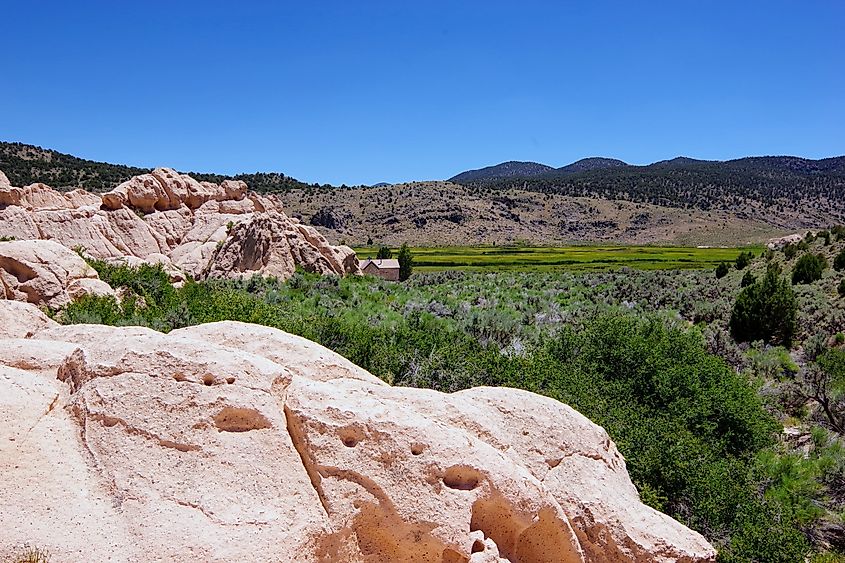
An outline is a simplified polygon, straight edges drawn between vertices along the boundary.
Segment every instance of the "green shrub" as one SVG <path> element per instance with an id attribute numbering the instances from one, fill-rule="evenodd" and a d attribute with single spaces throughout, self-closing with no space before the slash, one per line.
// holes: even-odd
<path id="1" fill-rule="evenodd" d="M 737 257 L 735 261 L 735 266 L 737 270 L 741 270 L 748 266 L 753 258 L 753 254 L 749 251 L 742 251 Z"/>
<path id="2" fill-rule="evenodd" d="M 740 287 L 744 288 L 753 284 L 756 282 L 756 278 L 750 271 L 746 271 L 741 280 Z"/>
<path id="3" fill-rule="evenodd" d="M 797 254 L 798 248 L 795 244 L 791 243 L 787 243 L 783 248 L 783 252 L 787 260 L 792 260 Z"/>
<path id="4" fill-rule="evenodd" d="M 839 283 L 837 289 L 838 293 L 840 297 L 845 297 L 845 278 L 843 278 Z"/>
<path id="5" fill-rule="evenodd" d="M 801 256 L 793 268 L 792 275 L 792 284 L 809 284 L 821 279 L 822 273 L 828 266 L 826 258 L 821 254 L 810 254 L 809 253 Z"/>
<path id="6" fill-rule="evenodd" d="M 716 279 L 720 279 L 726 276 L 730 270 L 728 264 L 722 261 L 717 267 L 715 271 Z"/>
<path id="7" fill-rule="evenodd" d="M 845 267 L 845 249 L 844 249 L 838 253 L 834 259 L 833 264 L 833 268 L 837 271 L 842 271 Z"/>
<path id="8" fill-rule="evenodd" d="M 730 322 L 731 333 L 738 342 L 761 340 L 790 347 L 797 328 L 797 303 L 794 293 L 787 280 L 781 276 L 778 268 L 770 267 L 763 279 L 743 289 L 737 298 L 731 313 Z"/>
<path id="9" fill-rule="evenodd" d="M 824 241 L 824 245 L 828 247 L 831 243 L 831 235 L 829 231 L 825 230 L 823 231 L 822 231 L 818 234 L 818 238 L 822 238 Z"/>

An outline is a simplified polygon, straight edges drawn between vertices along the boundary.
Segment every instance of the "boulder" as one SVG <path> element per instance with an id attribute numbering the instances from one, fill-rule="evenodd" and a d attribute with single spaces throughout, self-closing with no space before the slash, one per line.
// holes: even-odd
<path id="1" fill-rule="evenodd" d="M 19 205 L 22 197 L 22 191 L 20 188 L 12 186 L 7 176 L 0 170 L 0 206 L 15 206 Z"/>
<path id="2" fill-rule="evenodd" d="M 625 468 L 625 461 L 605 431 L 566 405 L 528 392 L 502 388 L 479 388 L 448 394 L 427 390 L 391 387 L 331 351 L 276 329 L 229 322 L 185 328 L 166 335 L 147 328 L 88 325 L 57 326 L 30 304 L 0 302 L 0 318 L 13 324 L 0 333 L 0 516 L 0 548 L 27 543 L 49 550 L 56 560 L 71 562 L 110 560 L 137 562 L 178 560 L 344 562 L 430 561 L 468 563 L 520 561 L 584 562 L 713 562 L 716 552 L 699 534 L 642 504 Z"/>
<path id="3" fill-rule="evenodd" d="M 0 293 L 4 298 L 27 302 L 56 309 L 69 304 L 73 299 L 85 294 L 107 295 L 114 294 L 108 285 L 100 281 L 96 272 L 78 254 L 64 246 L 51 241 L 41 240 L 0 242 Z"/>
<path id="4" fill-rule="evenodd" d="M 34 183 L 23 188 L 19 205 L 23 206 L 29 210 L 38 209 L 63 209 L 72 207 L 72 203 L 61 193 L 42 183 Z"/>
<path id="5" fill-rule="evenodd" d="M 23 302 L 8 300 L 0 300 L 0 339 L 8 339 L 31 338 L 35 333 L 45 329 L 59 327 L 58 323 L 49 318 L 38 308 Z"/>
<path id="6" fill-rule="evenodd" d="M 59 192 L 42 183 L 35 183 L 22 188 L 12 187 L 5 175 L 0 178 L 0 206 L 20 206 L 29 211 L 40 209 L 69 209 L 89 205 L 99 205 L 100 197 L 82 190 L 76 190 L 66 193 Z"/>

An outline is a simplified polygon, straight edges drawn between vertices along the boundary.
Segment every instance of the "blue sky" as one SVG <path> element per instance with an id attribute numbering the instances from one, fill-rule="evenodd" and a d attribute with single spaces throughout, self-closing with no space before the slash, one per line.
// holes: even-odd
<path id="1" fill-rule="evenodd" d="M 352 184 L 438 178 L 506 160 L 533 160 L 557 166 L 596 154 L 643 164 L 680 155 L 712 159 L 768 154 L 791 154 L 815 158 L 845 154 L 845 1 L 808 1 L 538 2 L 406 2 L 402 1 L 230 2 L 172 0 L 168 2 L 4 2 L 0 95 L 0 139 L 37 144 L 94 160 L 225 173 L 277 170 L 306 181 Z"/>

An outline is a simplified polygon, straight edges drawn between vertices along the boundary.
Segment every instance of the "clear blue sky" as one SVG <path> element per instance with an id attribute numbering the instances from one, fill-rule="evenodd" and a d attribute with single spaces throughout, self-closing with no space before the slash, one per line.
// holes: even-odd
<path id="1" fill-rule="evenodd" d="M 3 2 L 0 66 L 0 139 L 37 144 L 91 159 L 145 166 L 168 165 L 179 169 L 221 172 L 280 171 L 304 180 L 351 184 L 438 178 L 506 160 L 535 160 L 559 167 L 584 156 L 602 155 L 640 164 L 681 155 L 711 159 L 767 154 L 791 154 L 815 158 L 845 154 L 845 1 L 811 1 L 534 2 L 342 1 L 254 2 L 174 1 L 111 2 Z"/>

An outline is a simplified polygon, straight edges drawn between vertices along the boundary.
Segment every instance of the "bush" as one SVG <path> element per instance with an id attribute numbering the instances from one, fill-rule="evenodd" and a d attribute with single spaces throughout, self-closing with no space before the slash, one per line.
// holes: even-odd
<path id="1" fill-rule="evenodd" d="M 845 267 L 845 248 L 839 252 L 835 258 L 834 257 L 833 268 L 837 271 L 842 271 Z"/>
<path id="2" fill-rule="evenodd" d="M 840 297 L 845 297 L 845 278 L 843 278 L 838 285 L 838 293 Z"/>
<path id="3" fill-rule="evenodd" d="M 744 288 L 753 284 L 756 282 L 756 278 L 750 271 L 746 271 L 741 280 L 740 287 Z"/>
<path id="4" fill-rule="evenodd" d="M 741 270 L 748 266 L 753 258 L 753 254 L 749 251 L 745 251 L 740 253 L 737 257 L 735 261 L 735 266 L 737 270 Z"/>
<path id="5" fill-rule="evenodd" d="M 784 254 L 787 260 L 791 260 L 796 256 L 798 251 L 798 247 L 792 243 L 787 243 L 783 248 Z"/>
<path id="6" fill-rule="evenodd" d="M 808 253 L 801 256 L 794 266 L 792 273 L 792 284 L 809 284 L 821 279 L 822 273 L 828 266 L 827 261 L 822 254 L 812 254 Z"/>
<path id="7" fill-rule="evenodd" d="M 743 289 L 737 298 L 731 313 L 730 322 L 731 333 L 738 342 L 761 340 L 790 347 L 797 328 L 797 303 L 794 293 L 787 280 L 781 276 L 778 267 L 770 267 L 763 279 Z"/>
<path id="8" fill-rule="evenodd" d="M 723 262 L 717 266 L 715 271 L 716 279 L 720 279 L 726 276 L 729 272 L 729 267 L 727 263 Z"/>

